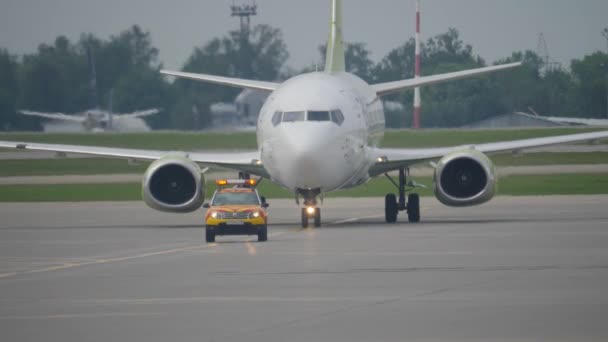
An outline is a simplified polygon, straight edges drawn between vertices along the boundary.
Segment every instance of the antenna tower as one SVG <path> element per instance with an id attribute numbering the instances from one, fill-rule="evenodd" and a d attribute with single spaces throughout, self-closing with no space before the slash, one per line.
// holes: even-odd
<path id="1" fill-rule="evenodd" d="M 550 58 L 548 47 L 545 38 L 544 33 L 541 32 L 539 35 L 537 49 L 537 53 L 543 62 L 542 72 L 546 72 L 561 68 L 561 64 Z"/>
<path id="2" fill-rule="evenodd" d="M 246 39 L 248 39 L 250 31 L 250 16 L 257 16 L 257 4 L 254 0 L 252 5 L 247 4 L 237 5 L 234 3 L 230 6 L 231 10 L 231 17 L 240 17 L 240 22 L 241 36 Z"/>
<path id="3" fill-rule="evenodd" d="M 420 0 L 416 0 L 416 23 L 415 46 L 415 78 L 421 78 L 421 58 L 420 53 L 421 45 L 420 47 L 421 41 L 420 31 L 421 27 L 421 13 Z M 421 101 L 420 88 L 416 86 L 414 94 L 413 115 L 412 128 L 419 129 L 420 127 Z"/>

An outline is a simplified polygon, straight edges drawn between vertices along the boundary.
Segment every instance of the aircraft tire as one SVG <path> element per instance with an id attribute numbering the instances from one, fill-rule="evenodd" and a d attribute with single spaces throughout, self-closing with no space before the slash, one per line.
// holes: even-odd
<path id="1" fill-rule="evenodd" d="M 385 219 L 387 223 L 394 223 L 397 221 L 398 209 L 397 202 L 395 194 L 387 194 L 385 197 Z"/>
<path id="2" fill-rule="evenodd" d="M 306 213 L 306 208 L 302 208 L 301 211 L 301 227 L 304 228 L 308 228 L 309 220 L 307 212 Z"/>
<path id="3" fill-rule="evenodd" d="M 314 227 L 318 228 L 321 227 L 321 209 L 319 208 L 315 208 L 314 223 Z"/>
<path id="4" fill-rule="evenodd" d="M 416 223 L 420 221 L 420 214 L 419 195 L 415 193 L 408 195 L 407 211 L 408 215 L 408 221 L 411 223 Z"/>

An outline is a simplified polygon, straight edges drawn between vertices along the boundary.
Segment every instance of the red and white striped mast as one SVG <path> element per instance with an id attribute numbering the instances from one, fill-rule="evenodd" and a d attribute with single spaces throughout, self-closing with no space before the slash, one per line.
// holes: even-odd
<path id="1" fill-rule="evenodd" d="M 421 77 L 421 59 L 420 55 L 421 51 L 420 23 L 421 15 L 421 11 L 420 0 L 416 0 L 416 24 L 415 47 L 415 78 Z M 420 88 L 416 87 L 414 91 L 413 125 L 413 129 L 420 129 L 420 124 L 421 102 Z"/>

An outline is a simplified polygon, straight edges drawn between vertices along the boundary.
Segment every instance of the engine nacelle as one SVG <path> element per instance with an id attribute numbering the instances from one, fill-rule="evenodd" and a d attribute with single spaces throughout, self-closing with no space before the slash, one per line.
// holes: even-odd
<path id="1" fill-rule="evenodd" d="M 203 175 L 198 164 L 186 158 L 179 156 L 167 156 L 152 163 L 149 167 L 144 175 L 142 185 L 142 194 L 144 202 L 150 207 L 159 211 L 179 213 L 185 213 L 194 211 L 201 207 L 204 201 L 204 188 L 205 184 Z"/>
<path id="2" fill-rule="evenodd" d="M 497 186 L 497 179 L 494 165 L 490 159 L 484 154 L 478 151 L 471 149 L 466 149 L 461 151 L 455 152 L 444 157 L 439 161 L 434 174 L 434 191 L 437 198 L 440 202 L 448 206 L 458 207 L 478 205 L 486 202 L 493 198 L 496 192 Z"/>

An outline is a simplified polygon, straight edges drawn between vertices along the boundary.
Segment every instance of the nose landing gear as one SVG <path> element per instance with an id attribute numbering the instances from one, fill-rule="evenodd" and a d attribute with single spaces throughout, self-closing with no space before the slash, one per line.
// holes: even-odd
<path id="1" fill-rule="evenodd" d="M 297 194 L 304 196 L 304 206 L 301 210 L 301 224 L 302 228 L 308 228 L 310 219 L 312 220 L 315 228 L 321 227 L 321 209 L 317 205 L 317 198 L 320 193 L 320 189 L 306 190 L 302 189 L 298 189 Z M 297 196 L 296 201 L 299 205 L 299 200 Z"/>
<path id="2" fill-rule="evenodd" d="M 393 223 L 397 221 L 398 211 L 407 211 L 408 217 L 408 221 L 412 223 L 416 223 L 420 221 L 420 214 L 419 195 L 416 193 L 412 193 L 407 196 L 407 203 L 405 194 L 408 190 L 412 190 L 416 185 L 406 183 L 406 170 L 409 175 L 409 169 L 401 168 L 399 170 L 399 182 L 397 183 L 387 174 L 384 175 L 397 187 L 399 194 L 398 202 L 395 194 L 387 194 L 385 197 L 385 219 L 387 223 Z"/>
<path id="3" fill-rule="evenodd" d="M 301 209 L 301 222 L 302 228 L 308 228 L 309 224 L 309 220 L 313 220 L 314 227 L 317 228 L 321 226 L 321 209 L 317 207 L 306 207 Z"/>

